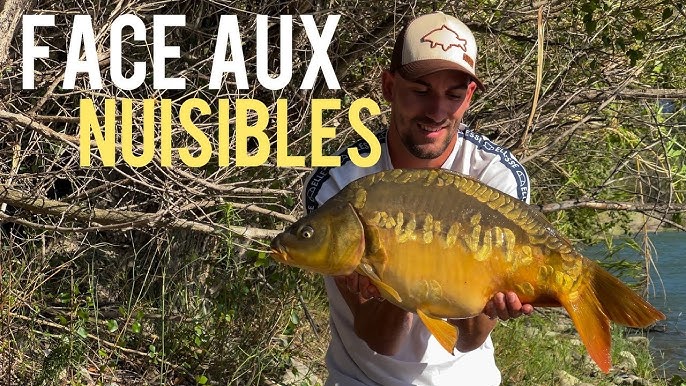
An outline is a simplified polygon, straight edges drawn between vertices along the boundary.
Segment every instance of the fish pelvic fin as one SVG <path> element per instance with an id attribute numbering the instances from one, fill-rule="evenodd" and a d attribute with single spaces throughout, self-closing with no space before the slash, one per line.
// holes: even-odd
<path id="1" fill-rule="evenodd" d="M 377 274 L 372 266 L 367 263 L 362 263 L 357 267 L 356 271 L 361 274 L 366 275 L 379 290 L 384 297 L 395 300 L 396 304 L 402 304 L 402 299 L 396 290 L 382 281 Z"/>
<path id="2" fill-rule="evenodd" d="M 621 325 L 638 328 L 644 328 L 649 326 L 660 320 L 665 320 L 665 315 L 654 307 L 630 288 L 618 279 L 603 269 L 597 264 L 593 263 L 591 267 L 593 290 L 598 298 L 604 312 L 611 321 Z"/>
<path id="3" fill-rule="evenodd" d="M 435 318 L 429 316 L 420 309 L 417 309 L 417 313 L 421 320 L 436 339 L 450 354 L 454 355 L 454 349 L 457 342 L 458 332 L 456 327 L 444 320 Z"/>

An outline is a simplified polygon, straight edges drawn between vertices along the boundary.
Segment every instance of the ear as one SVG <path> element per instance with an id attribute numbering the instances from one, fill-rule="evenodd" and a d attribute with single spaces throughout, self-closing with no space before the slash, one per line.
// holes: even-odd
<path id="1" fill-rule="evenodd" d="M 477 83 L 473 81 L 470 81 L 469 85 L 467 86 L 468 96 L 468 97 L 470 101 L 474 93 L 478 87 Z"/>
<path id="2" fill-rule="evenodd" d="M 384 70 L 381 75 L 382 77 L 382 92 L 385 100 L 390 103 L 393 99 L 393 88 L 395 79 L 395 75 L 388 70 Z"/>
<path id="3" fill-rule="evenodd" d="M 460 108 L 466 111 L 469 107 L 470 106 L 472 97 L 478 86 L 477 85 L 474 81 L 470 81 L 470 82 L 467 87 L 467 92 L 465 96 L 465 99 L 462 106 Z"/>

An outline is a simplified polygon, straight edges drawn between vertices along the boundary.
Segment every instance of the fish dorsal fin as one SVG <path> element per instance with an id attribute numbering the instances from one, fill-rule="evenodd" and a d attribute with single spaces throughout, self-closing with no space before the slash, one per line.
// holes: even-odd
<path id="1" fill-rule="evenodd" d="M 398 303 L 402 303 L 402 300 L 400 296 L 397 291 L 382 281 L 374 269 L 370 264 L 366 263 L 361 263 L 357 268 L 358 273 L 362 274 L 368 277 L 372 282 L 379 290 L 382 294 L 392 298 Z"/>
<path id="2" fill-rule="evenodd" d="M 446 321 L 442 319 L 433 318 L 429 316 L 420 309 L 417 309 L 417 313 L 421 320 L 436 339 L 450 354 L 452 354 L 457 341 L 458 333 L 457 328 Z"/>

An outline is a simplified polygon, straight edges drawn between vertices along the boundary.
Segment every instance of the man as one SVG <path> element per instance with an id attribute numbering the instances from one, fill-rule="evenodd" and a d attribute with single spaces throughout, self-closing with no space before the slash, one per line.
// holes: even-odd
<path id="1" fill-rule="evenodd" d="M 361 169 L 345 158 L 338 168 L 320 168 L 310 177 L 304 191 L 308 212 L 316 208 L 353 180 L 372 173 L 393 168 L 446 168 L 472 176 L 493 187 L 525 201 L 529 202 L 529 183 L 525 170 L 510 153 L 467 129 L 461 122 L 476 89 L 484 87 L 475 72 L 477 48 L 471 30 L 457 19 L 439 12 L 415 18 L 401 31 L 395 44 L 390 69 L 382 74 L 382 88 L 384 97 L 391 105 L 390 129 L 378 135 L 382 146 L 382 155 L 377 165 Z M 499 318 L 504 320 L 533 312 L 532 305 L 522 305 L 515 293 L 496 293 L 481 315 L 470 319 L 448 320 L 459 329 L 459 337 L 453 355 L 447 353 L 427 330 L 416 314 L 407 312 L 380 298 L 378 290 L 363 276 L 356 273 L 345 277 L 324 278 L 330 303 L 332 339 L 326 357 L 329 376 L 326 385 L 356 386 L 361 385 L 498 385 L 502 377 L 494 362 L 494 352 L 490 334 Z"/>

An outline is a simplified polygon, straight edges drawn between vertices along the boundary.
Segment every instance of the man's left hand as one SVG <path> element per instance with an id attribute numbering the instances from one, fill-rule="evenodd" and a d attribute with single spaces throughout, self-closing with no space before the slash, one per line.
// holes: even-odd
<path id="1" fill-rule="evenodd" d="M 487 315 L 490 319 L 494 319 L 498 318 L 502 320 L 507 320 L 525 315 L 530 315 L 534 310 L 533 306 L 529 304 L 522 304 L 516 293 L 509 291 L 511 292 L 504 293 L 500 292 L 495 294 L 492 299 L 488 302 L 484 308 L 483 313 Z"/>

